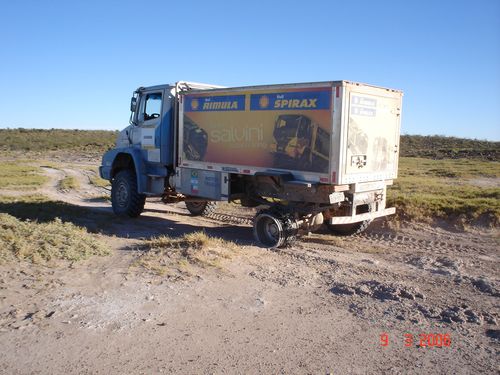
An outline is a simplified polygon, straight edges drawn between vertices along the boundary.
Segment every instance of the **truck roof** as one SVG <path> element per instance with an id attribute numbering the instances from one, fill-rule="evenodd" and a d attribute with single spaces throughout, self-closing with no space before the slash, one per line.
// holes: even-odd
<path id="1" fill-rule="evenodd" d="M 140 87 L 135 91 L 144 91 L 157 90 L 173 88 L 177 87 L 181 90 L 200 90 L 209 89 L 224 88 L 224 86 L 209 84 L 196 82 L 184 81 L 179 81 L 174 84 L 164 84 L 145 87 Z"/>
<path id="2" fill-rule="evenodd" d="M 158 90 L 168 88 L 175 87 L 169 84 L 161 84 L 159 85 L 149 86 L 145 87 L 141 86 L 137 88 L 136 92 L 143 91 Z"/>
<path id="3" fill-rule="evenodd" d="M 220 91 L 231 89 L 231 90 L 252 89 L 262 89 L 278 87 L 288 87 L 299 86 L 303 87 L 312 86 L 343 86 L 347 84 L 361 86 L 368 86 L 383 89 L 394 92 L 403 92 L 399 89 L 395 89 L 369 84 L 345 80 L 340 80 L 336 81 L 330 81 L 308 82 L 297 83 L 275 84 L 244 86 L 227 87 L 209 84 L 200 83 L 185 81 L 180 81 L 175 84 L 164 84 L 145 87 L 140 87 L 135 91 L 144 91 L 157 90 L 176 87 L 192 89 L 197 91 L 210 90 L 222 90 Z"/>

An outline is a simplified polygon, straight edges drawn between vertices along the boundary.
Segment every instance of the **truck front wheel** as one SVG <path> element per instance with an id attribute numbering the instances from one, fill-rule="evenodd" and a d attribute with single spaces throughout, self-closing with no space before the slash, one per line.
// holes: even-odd
<path id="1" fill-rule="evenodd" d="M 138 193 L 136 174 L 132 171 L 127 169 L 118 172 L 112 182 L 111 196 L 113 212 L 117 215 L 122 216 L 137 217 L 143 212 L 146 198 L 145 195 Z"/>
<path id="2" fill-rule="evenodd" d="M 191 214 L 195 216 L 206 216 L 214 212 L 216 208 L 217 204 L 217 202 L 211 201 L 186 201 L 185 203 L 186 207 Z"/>

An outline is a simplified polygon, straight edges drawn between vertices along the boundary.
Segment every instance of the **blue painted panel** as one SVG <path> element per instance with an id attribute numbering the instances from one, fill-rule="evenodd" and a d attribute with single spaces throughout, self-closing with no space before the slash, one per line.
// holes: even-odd
<path id="1" fill-rule="evenodd" d="M 145 191 L 147 181 L 146 178 L 146 168 L 144 155 L 142 155 L 141 150 L 136 148 L 128 147 L 126 148 L 118 148 L 110 150 L 103 155 L 102 161 L 102 165 L 100 169 L 101 177 L 107 179 L 111 179 L 111 173 L 112 166 L 116 158 L 120 154 L 127 154 L 131 156 L 134 162 L 137 179 L 138 189 L 139 193 L 144 193 Z"/>
<path id="2" fill-rule="evenodd" d="M 174 164 L 174 126 L 173 122 L 174 118 L 173 114 L 174 112 L 174 106 L 175 98 L 171 95 L 170 88 L 165 90 L 164 94 L 163 113 L 162 119 L 160 125 L 156 130 L 156 135 L 155 146 L 160 149 L 160 158 L 162 165 Z"/>

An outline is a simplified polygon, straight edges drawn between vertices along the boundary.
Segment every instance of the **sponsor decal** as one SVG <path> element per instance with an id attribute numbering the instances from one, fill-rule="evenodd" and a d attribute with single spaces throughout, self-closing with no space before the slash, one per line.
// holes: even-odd
<path id="1" fill-rule="evenodd" d="M 245 111 L 245 95 L 222 95 L 220 96 L 186 96 L 185 111 L 188 112 L 196 112 L 219 111 Z"/>
<path id="2" fill-rule="evenodd" d="M 376 115 L 377 100 L 375 99 L 361 96 L 357 96 L 353 95 L 351 98 L 351 115 L 364 116 L 371 117 L 375 117 Z"/>
<path id="3" fill-rule="evenodd" d="M 370 108 L 366 108 L 362 107 L 352 106 L 351 109 L 351 114 L 354 115 L 360 116 L 375 117 L 376 115 L 376 109 Z"/>
<path id="4" fill-rule="evenodd" d="M 191 192 L 197 194 L 199 191 L 199 179 L 198 172 L 194 170 L 192 171 L 191 172 Z"/>
<path id="5" fill-rule="evenodd" d="M 284 92 L 260 94 L 252 94 L 250 100 L 250 110 L 254 111 L 261 110 L 326 110 L 330 109 L 331 97 L 331 90 L 325 90 L 323 91 L 310 91 L 288 92 Z"/>
<path id="6" fill-rule="evenodd" d="M 218 164 L 217 168 L 225 172 L 251 174 L 251 168 L 270 168 L 294 170 L 328 174 L 333 91 L 331 87 L 309 87 L 300 89 L 294 88 L 275 88 L 275 91 L 238 91 L 231 95 L 218 95 L 208 92 L 204 94 L 193 92 L 184 96 L 183 152 L 182 156 L 187 160 Z M 192 179 L 192 187 L 198 191 L 202 185 L 207 187 L 214 183 L 200 176 L 200 180 L 196 178 Z M 245 166 L 241 170 L 233 166 Z"/>
<path id="7" fill-rule="evenodd" d="M 352 99 L 352 104 L 355 105 L 371 107 L 376 107 L 377 105 L 377 101 L 376 99 L 358 96 L 353 96 Z"/>

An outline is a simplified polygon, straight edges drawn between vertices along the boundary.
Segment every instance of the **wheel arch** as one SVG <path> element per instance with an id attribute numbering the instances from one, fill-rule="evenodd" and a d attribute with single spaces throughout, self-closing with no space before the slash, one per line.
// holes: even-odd
<path id="1" fill-rule="evenodd" d="M 144 193 L 147 182 L 145 171 L 145 165 L 140 150 L 134 149 L 126 149 L 116 149 L 108 151 L 104 156 L 102 161 L 107 160 L 107 163 L 103 163 L 104 165 L 108 164 L 108 178 L 111 182 L 116 175 L 116 174 L 122 170 L 127 169 L 134 171 L 137 178 L 137 184 L 139 193 Z"/>
<path id="2" fill-rule="evenodd" d="M 130 153 L 120 152 L 115 156 L 111 169 L 110 177 L 113 179 L 119 171 L 126 169 L 130 169 L 133 170 L 137 173 L 134 160 L 131 154 Z"/>

